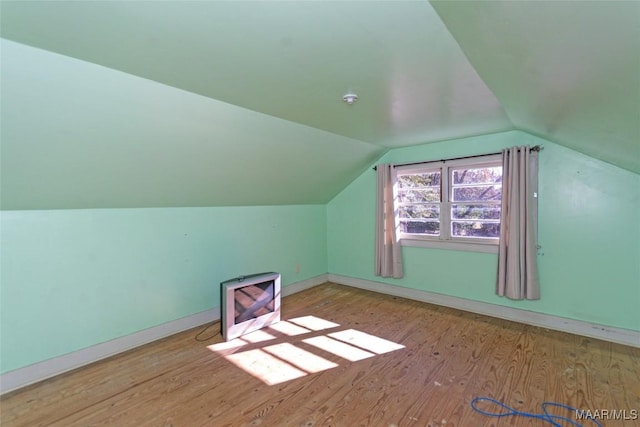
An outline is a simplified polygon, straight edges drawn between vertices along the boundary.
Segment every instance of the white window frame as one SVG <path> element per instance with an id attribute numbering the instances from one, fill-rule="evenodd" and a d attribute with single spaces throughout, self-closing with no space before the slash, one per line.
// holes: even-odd
<path id="1" fill-rule="evenodd" d="M 451 236 L 451 206 L 452 190 L 451 179 L 452 171 L 461 167 L 470 168 L 495 167 L 502 167 L 502 156 L 499 154 L 460 159 L 430 162 L 393 167 L 395 180 L 399 174 L 414 174 L 430 172 L 441 170 L 440 232 L 440 236 L 431 236 L 397 232 L 402 246 L 409 246 L 493 253 L 498 253 L 499 243 L 499 238 L 486 238 Z"/>

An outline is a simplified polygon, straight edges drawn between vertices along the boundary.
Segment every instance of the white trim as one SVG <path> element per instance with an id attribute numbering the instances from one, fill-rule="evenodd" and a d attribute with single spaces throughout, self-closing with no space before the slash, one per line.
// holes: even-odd
<path id="1" fill-rule="evenodd" d="M 204 324 L 220 318 L 220 311 L 218 307 L 140 331 L 49 359 L 7 372 L 0 376 L 0 395 L 89 364 L 154 341 Z"/>
<path id="2" fill-rule="evenodd" d="M 452 222 L 470 222 L 470 220 L 452 220 L 451 209 L 452 205 L 463 204 L 486 204 L 500 206 L 501 200 L 477 201 L 453 201 L 453 193 L 455 185 L 452 178 L 454 171 L 465 168 L 475 168 L 502 167 L 502 153 L 449 160 L 445 160 L 405 165 L 394 166 L 394 181 L 398 176 L 440 172 L 440 202 L 427 202 L 423 204 L 438 205 L 440 215 L 437 221 L 414 219 L 414 221 L 425 222 L 436 222 L 440 224 L 440 232 L 438 236 L 419 234 L 406 233 L 399 230 L 399 224 L 401 220 L 396 212 L 396 220 L 398 232 L 398 236 L 402 246 L 408 246 L 491 253 L 498 253 L 499 247 L 499 238 L 491 238 L 456 236 L 452 235 Z M 396 208 L 414 205 L 414 202 L 399 202 L 395 201 Z M 500 220 L 483 220 L 483 222 L 500 224 Z M 464 186 L 474 187 L 476 184 L 465 184 Z M 411 218 L 402 218 L 403 221 Z"/>
<path id="3" fill-rule="evenodd" d="M 325 283 L 329 281 L 329 275 L 325 273 L 302 281 L 296 282 L 286 286 L 282 290 L 282 296 L 285 297 L 311 288 Z"/>
<path id="4" fill-rule="evenodd" d="M 327 281 L 372 291 L 445 306 L 476 313 L 546 328 L 609 341 L 640 348 L 640 331 L 636 331 L 597 324 L 476 301 L 434 293 L 391 285 L 383 283 L 334 274 L 322 274 L 312 278 L 290 284 L 282 289 L 283 297 L 323 284 Z M 89 364 L 165 337 L 215 321 L 220 320 L 220 308 L 214 308 L 128 335 L 8 372 L 0 375 L 0 394 L 4 394 L 26 386 Z"/>
<path id="5" fill-rule="evenodd" d="M 430 248 L 448 250 L 454 250 L 478 252 L 498 254 L 499 250 L 498 244 L 479 242 L 475 243 L 466 241 L 440 240 L 421 238 L 401 237 L 400 242 L 401 246 L 414 247 Z M 407 237 L 407 234 L 402 235 Z"/>
<path id="6" fill-rule="evenodd" d="M 150 328 L 49 359 L 5 373 L 0 376 L 0 395 L 35 383 L 101 360 L 177 333 L 185 331 L 211 322 L 220 320 L 220 307 L 211 309 L 178 319 Z M 282 289 L 283 297 L 308 289 L 328 281 L 328 274 L 322 274 L 315 277 L 291 284 Z"/>
<path id="7" fill-rule="evenodd" d="M 603 325 L 515 308 L 502 306 L 488 303 L 392 285 L 380 282 L 372 281 L 334 274 L 329 274 L 328 278 L 330 282 L 406 298 L 453 308 L 521 323 L 598 339 L 640 348 L 640 331 L 631 330 Z"/>

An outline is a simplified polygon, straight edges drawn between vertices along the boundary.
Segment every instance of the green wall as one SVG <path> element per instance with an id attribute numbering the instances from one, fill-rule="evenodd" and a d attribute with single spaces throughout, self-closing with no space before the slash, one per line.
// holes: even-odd
<path id="1" fill-rule="evenodd" d="M 298 205 L 294 206 L 247 207 L 9 211 L 1 211 L 1 297 L 0 302 L 1 372 L 9 371 L 219 306 L 219 282 L 238 275 L 266 271 L 281 272 L 283 286 L 326 273 L 326 205 Z"/>
<path id="2" fill-rule="evenodd" d="M 400 286 L 640 331 L 640 315 L 636 309 L 640 301 L 640 229 L 635 216 L 640 209 L 640 177 L 635 174 L 522 132 L 515 131 L 393 150 L 380 161 L 405 162 L 484 153 L 519 144 L 544 145 L 540 158 L 540 268 L 542 299 L 538 301 L 512 301 L 494 296 L 496 254 L 404 247 L 405 278 L 384 280 L 373 275 L 374 172 L 368 169 L 326 205 L 301 205 L 241 207 L 1 211 L 0 232 L 0 316 L 1 372 L 6 372 L 219 306 L 218 282 L 245 273 L 274 270 L 282 273 L 284 286 L 328 272 Z"/>
<path id="3" fill-rule="evenodd" d="M 499 151 L 503 146 L 543 144 L 544 149 L 540 155 L 539 180 L 539 242 L 542 246 L 539 259 L 542 298 L 538 301 L 513 301 L 494 295 L 497 255 L 493 254 L 409 247 L 403 247 L 405 274 L 403 279 L 384 279 L 374 276 L 374 232 L 375 172 L 367 170 L 331 201 L 327 207 L 329 269 L 331 273 L 380 282 L 442 294 L 633 330 L 640 330 L 640 232 L 637 218 L 640 207 L 640 176 L 523 132 L 513 131 L 391 150 L 379 162 L 407 162 L 446 158 Z"/>

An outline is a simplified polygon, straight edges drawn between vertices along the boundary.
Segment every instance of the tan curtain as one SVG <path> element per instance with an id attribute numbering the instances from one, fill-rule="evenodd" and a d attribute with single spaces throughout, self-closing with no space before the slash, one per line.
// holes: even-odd
<path id="1" fill-rule="evenodd" d="M 502 153 L 503 170 L 502 187 L 502 208 L 500 224 L 500 236 L 497 285 L 497 294 L 512 299 L 539 299 L 540 295 L 537 259 L 537 152 L 532 152 L 528 146 L 505 148 Z"/>
<path id="2" fill-rule="evenodd" d="M 376 225 L 375 242 L 375 276 L 399 278 L 403 277 L 403 272 L 400 243 L 397 238 L 396 227 L 396 219 L 394 213 L 394 183 L 392 165 L 388 164 L 378 164 L 377 169 Z"/>

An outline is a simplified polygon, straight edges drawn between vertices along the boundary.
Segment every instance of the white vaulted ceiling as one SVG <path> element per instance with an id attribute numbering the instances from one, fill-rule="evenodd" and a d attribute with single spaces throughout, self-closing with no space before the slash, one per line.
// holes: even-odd
<path id="1" fill-rule="evenodd" d="M 2 50 L 2 209 L 17 209 L 325 203 L 387 149 L 513 129 L 524 130 L 633 171 L 640 170 L 640 2 L 498 2 L 354 1 L 322 2 L 140 1 L 1 1 Z M 340 100 L 347 91 L 357 92 L 360 100 L 350 107 Z"/>
<path id="2" fill-rule="evenodd" d="M 640 2 L 636 1 L 523 1 L 481 1 L 477 2 L 433 2 L 435 8 L 479 74 L 498 99 L 515 127 L 544 137 L 595 157 L 640 173 Z"/>

